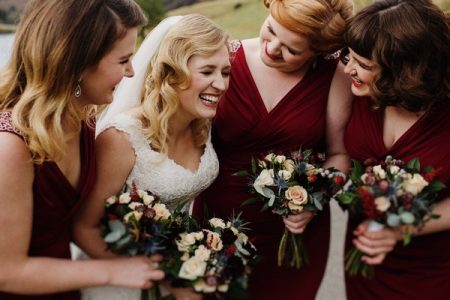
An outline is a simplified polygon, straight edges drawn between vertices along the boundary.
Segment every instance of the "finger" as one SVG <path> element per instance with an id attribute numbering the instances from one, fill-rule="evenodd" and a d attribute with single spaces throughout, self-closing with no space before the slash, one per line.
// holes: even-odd
<path id="1" fill-rule="evenodd" d="M 392 251 L 393 247 L 386 246 L 374 247 L 368 246 L 359 242 L 357 239 L 353 240 L 353 244 L 354 244 L 356 248 L 362 252 L 371 256 L 382 254 L 384 253 L 385 254 L 391 251 Z"/>
<path id="2" fill-rule="evenodd" d="M 356 238 L 360 243 L 365 245 L 369 247 L 393 247 L 396 243 L 395 239 L 389 238 L 390 237 L 385 237 L 377 239 L 369 238 L 369 237 L 365 235 L 361 235 Z"/>
<path id="3" fill-rule="evenodd" d="M 155 262 L 160 262 L 163 258 L 163 256 L 159 254 L 155 254 L 151 256 L 150 255 L 149 259 Z"/>
<path id="4" fill-rule="evenodd" d="M 305 227 L 298 228 L 294 228 L 286 226 L 286 227 L 291 233 L 296 234 L 300 234 L 304 232 Z"/>
<path id="5" fill-rule="evenodd" d="M 367 256 L 362 256 L 362 261 L 369 265 L 377 265 L 381 264 L 384 260 L 386 256 L 386 254 L 378 254 L 380 255 L 372 256 L 373 257 Z"/>
<path id="6" fill-rule="evenodd" d="M 165 273 L 163 271 L 159 270 L 153 270 L 152 272 L 151 270 L 150 276 L 150 280 L 155 281 L 159 281 L 163 279 L 164 279 L 165 275 Z"/>

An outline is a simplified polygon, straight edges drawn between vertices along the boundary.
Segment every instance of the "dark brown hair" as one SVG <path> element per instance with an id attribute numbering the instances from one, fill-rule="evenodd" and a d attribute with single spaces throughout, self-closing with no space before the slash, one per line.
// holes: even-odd
<path id="1" fill-rule="evenodd" d="M 360 11 L 351 22 L 345 37 L 346 43 L 354 52 L 375 62 L 381 66 L 381 72 L 373 83 L 373 97 L 378 107 L 382 108 L 387 106 L 398 105 L 410 111 L 420 111 L 427 110 L 441 102 L 449 103 L 450 51 L 450 35 L 449 22 L 442 10 L 428 0 L 378 0 Z"/>

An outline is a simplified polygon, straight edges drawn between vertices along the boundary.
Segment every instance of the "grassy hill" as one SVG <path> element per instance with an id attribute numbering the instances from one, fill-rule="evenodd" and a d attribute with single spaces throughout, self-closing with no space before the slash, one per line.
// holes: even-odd
<path id="1" fill-rule="evenodd" d="M 258 35 L 260 27 L 268 12 L 264 5 L 262 0 L 213 0 L 215 1 L 202 2 L 172 10 L 167 14 L 172 15 L 183 15 L 191 13 L 200 13 L 208 17 L 216 22 L 230 34 L 232 38 L 239 39 L 254 37 Z M 433 2 L 445 10 L 450 10 L 450 0 L 434 0 Z M 356 12 L 373 0 L 354 0 Z"/>

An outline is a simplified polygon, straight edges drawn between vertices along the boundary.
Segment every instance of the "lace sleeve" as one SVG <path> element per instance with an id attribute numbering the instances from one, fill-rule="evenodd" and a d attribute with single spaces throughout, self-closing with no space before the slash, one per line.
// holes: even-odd
<path id="1" fill-rule="evenodd" d="M 233 63 L 234 60 L 236 56 L 237 52 L 241 46 L 242 44 L 240 40 L 231 40 L 228 42 L 229 48 L 229 54 L 231 63 Z"/>
<path id="2" fill-rule="evenodd" d="M 17 129 L 13 123 L 12 117 L 12 113 L 10 112 L 0 112 L 0 132 L 8 132 L 13 133 L 21 137 L 22 138 L 24 138 L 24 136 L 22 132 L 18 129 Z"/>

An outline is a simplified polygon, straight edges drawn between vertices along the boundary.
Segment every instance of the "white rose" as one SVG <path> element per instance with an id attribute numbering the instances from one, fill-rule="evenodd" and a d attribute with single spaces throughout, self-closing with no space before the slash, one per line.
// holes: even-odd
<path id="1" fill-rule="evenodd" d="M 112 196 L 106 199 L 106 203 L 111 204 L 111 205 L 116 203 L 117 199 L 117 196 Z"/>
<path id="2" fill-rule="evenodd" d="M 218 286 L 217 289 L 219 292 L 226 293 L 228 291 L 229 285 L 227 284 L 222 284 Z"/>
<path id="3" fill-rule="evenodd" d="M 204 230 L 207 232 L 206 243 L 209 248 L 215 251 L 219 251 L 223 248 L 223 244 L 221 239 L 218 233 L 213 232 L 208 230 Z"/>
<path id="4" fill-rule="evenodd" d="M 272 162 L 275 160 L 276 156 L 275 154 L 271 153 L 267 155 L 266 154 L 265 160 Z"/>
<path id="5" fill-rule="evenodd" d="M 404 180 L 402 186 L 405 191 L 410 193 L 415 196 L 421 192 L 429 183 L 419 174 L 412 174 L 414 175 L 408 174 L 403 175 Z"/>
<path id="6" fill-rule="evenodd" d="M 224 228 L 226 227 L 225 223 L 222 219 L 218 218 L 211 218 L 209 221 L 210 224 L 215 228 Z"/>
<path id="7" fill-rule="evenodd" d="M 204 233 L 201 231 L 197 232 L 191 233 L 197 241 L 202 240 L 204 237 Z"/>
<path id="8" fill-rule="evenodd" d="M 164 219 L 162 220 L 167 219 L 171 216 L 170 212 L 165 205 L 160 203 L 156 203 L 153 207 L 153 208 L 155 212 L 155 216 L 154 218 L 155 220 Z"/>
<path id="9" fill-rule="evenodd" d="M 380 166 L 382 165 L 377 165 L 373 167 L 373 172 L 378 179 L 384 179 L 386 178 L 386 174 L 385 170 Z"/>
<path id="10" fill-rule="evenodd" d="M 269 186 L 274 185 L 273 174 L 273 169 L 271 173 L 270 170 L 264 169 L 266 170 L 262 170 L 260 174 L 257 178 L 254 183 L 254 185 L 263 186 Z"/>
<path id="11" fill-rule="evenodd" d="M 190 246 L 194 245 L 196 241 L 195 235 L 191 233 L 190 234 L 186 233 L 183 233 L 179 234 L 179 236 L 180 238 L 175 241 L 177 245 L 178 250 L 183 252 L 188 250 Z"/>
<path id="12" fill-rule="evenodd" d="M 208 285 L 204 280 L 200 279 L 201 280 L 197 280 L 194 285 L 194 289 L 196 292 L 205 293 L 214 293 L 216 290 L 216 286 Z"/>
<path id="13" fill-rule="evenodd" d="M 182 256 L 180 258 L 181 261 L 187 261 L 190 257 L 188 252 L 184 252 Z"/>
<path id="14" fill-rule="evenodd" d="M 278 172 L 278 176 L 283 179 L 285 180 L 289 180 L 291 177 L 291 172 L 290 172 L 286 170 L 281 170 Z"/>
<path id="15" fill-rule="evenodd" d="M 148 206 L 155 200 L 154 196 L 146 194 L 147 195 L 145 195 L 142 197 L 144 204 Z"/>
<path id="16" fill-rule="evenodd" d="M 195 280 L 198 277 L 200 277 L 204 275 L 207 266 L 206 262 L 202 261 L 195 257 L 190 257 L 187 261 L 183 262 L 179 272 L 179 277 L 183 279 L 191 280 Z"/>
<path id="17" fill-rule="evenodd" d="M 198 259 L 203 261 L 207 261 L 209 259 L 211 251 L 204 246 L 205 245 L 200 245 L 195 251 L 195 252 L 194 256 Z"/>
<path id="18" fill-rule="evenodd" d="M 142 203 L 136 202 L 132 202 L 128 204 L 128 207 L 133 210 L 135 210 L 139 207 L 142 207 L 143 205 Z"/>
<path id="19" fill-rule="evenodd" d="M 283 164 L 286 160 L 286 156 L 282 155 L 278 155 L 275 157 L 275 161 L 280 164 Z"/>
<path id="20" fill-rule="evenodd" d="M 375 197 L 374 203 L 375 201 L 376 208 L 378 211 L 383 212 L 387 211 L 391 205 L 391 204 L 388 198 L 384 197 L 385 196 L 381 196 L 376 198 Z"/>
<path id="21" fill-rule="evenodd" d="M 134 211 L 127 213 L 123 218 L 124 222 L 127 223 L 129 222 L 131 217 L 132 217 L 133 215 L 137 222 L 138 221 L 140 220 L 143 214 L 142 212 Z"/>
<path id="22" fill-rule="evenodd" d="M 131 200 L 130 194 L 128 193 L 124 193 L 119 196 L 119 203 L 124 204 L 126 204 L 130 202 Z"/>
<path id="23" fill-rule="evenodd" d="M 245 233 L 240 232 L 238 235 L 238 240 L 242 241 L 242 242 L 244 245 L 247 244 L 249 238 L 248 237 Z"/>
<path id="24" fill-rule="evenodd" d="M 399 171 L 401 169 L 397 166 L 395 165 L 393 165 L 389 167 L 389 170 L 392 175 L 396 175 Z"/>

